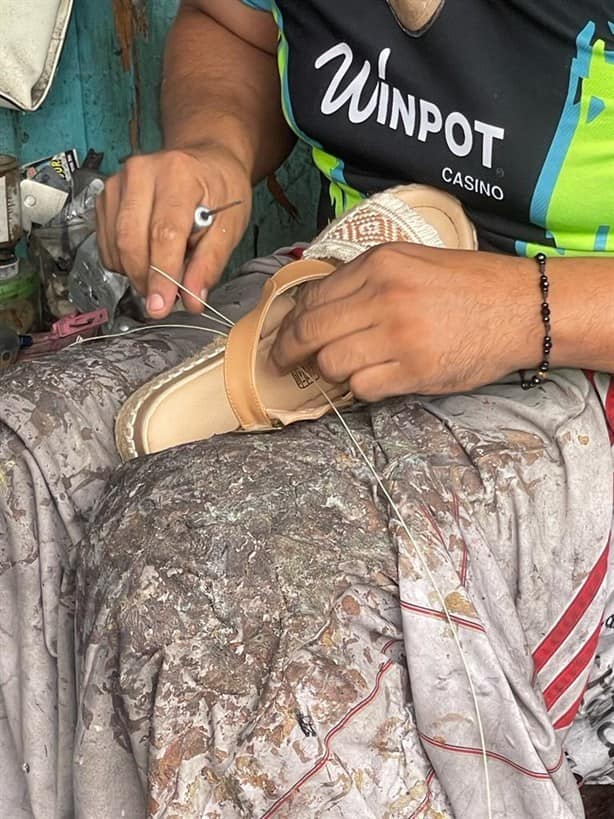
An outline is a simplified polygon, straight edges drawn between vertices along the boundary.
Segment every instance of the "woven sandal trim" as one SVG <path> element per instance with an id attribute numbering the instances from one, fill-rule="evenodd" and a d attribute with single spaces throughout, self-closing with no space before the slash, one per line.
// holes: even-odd
<path id="1" fill-rule="evenodd" d="M 348 263 L 365 251 L 382 243 L 376 239 L 362 243 L 354 241 L 350 242 L 334 236 L 345 224 L 349 225 L 366 211 L 390 222 L 406 237 L 406 241 L 411 241 L 417 244 L 443 248 L 444 244 L 436 229 L 431 225 L 415 210 L 390 192 L 382 192 L 373 196 L 356 206 L 326 228 L 303 253 L 303 257 L 309 259 L 332 258 L 344 263 Z"/>

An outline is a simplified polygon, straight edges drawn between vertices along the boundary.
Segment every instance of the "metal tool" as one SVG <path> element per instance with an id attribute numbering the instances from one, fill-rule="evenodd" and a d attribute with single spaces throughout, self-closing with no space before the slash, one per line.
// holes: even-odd
<path id="1" fill-rule="evenodd" d="M 20 180 L 20 173 L 17 159 L 13 156 L 0 154 L 0 248 L 11 251 L 21 238 L 22 234 Z"/>
<path id="2" fill-rule="evenodd" d="M 206 206 L 200 206 L 195 209 L 193 227 L 192 232 L 194 233 L 212 226 L 216 216 L 220 213 L 224 211 L 242 204 L 242 200 L 237 200 L 213 209 Z"/>

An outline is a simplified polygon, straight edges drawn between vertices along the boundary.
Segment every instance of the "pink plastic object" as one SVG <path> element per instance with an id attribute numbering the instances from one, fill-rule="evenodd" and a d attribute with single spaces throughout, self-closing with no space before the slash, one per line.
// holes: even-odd
<path id="1" fill-rule="evenodd" d="M 89 338 L 95 335 L 100 327 L 108 322 L 108 311 L 103 308 L 98 310 L 82 314 L 77 314 L 60 319 L 53 324 L 49 332 L 32 334 L 32 345 L 23 348 L 19 356 L 20 360 L 27 359 L 41 354 L 59 350 L 69 345 L 79 338 Z"/>

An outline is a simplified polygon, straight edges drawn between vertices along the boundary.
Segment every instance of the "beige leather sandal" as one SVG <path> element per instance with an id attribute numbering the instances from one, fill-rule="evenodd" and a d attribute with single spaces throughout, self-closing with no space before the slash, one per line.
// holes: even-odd
<path id="1" fill-rule="evenodd" d="M 308 365 L 284 376 L 280 375 L 269 361 L 269 353 L 283 318 L 294 308 L 296 289 L 306 282 L 328 276 L 339 263 L 347 263 L 366 250 L 385 242 L 402 241 L 434 246 L 461 249 L 476 249 L 475 232 L 458 201 L 445 193 L 423 186 L 414 185 L 392 189 L 367 199 L 325 229 L 305 251 L 303 259 L 283 267 L 265 284 L 260 303 L 230 330 L 228 338 L 211 344 L 194 357 L 160 375 L 137 390 L 122 407 L 116 422 L 116 442 L 121 457 L 125 460 L 216 435 L 236 431 L 268 431 L 297 421 L 318 419 L 331 410 L 322 392 L 339 408 L 349 406 L 353 399 L 348 386 L 328 383 Z"/>

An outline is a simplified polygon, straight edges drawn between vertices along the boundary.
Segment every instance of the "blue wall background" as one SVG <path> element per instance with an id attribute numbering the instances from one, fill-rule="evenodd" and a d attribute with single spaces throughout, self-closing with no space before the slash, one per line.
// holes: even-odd
<path id="1" fill-rule="evenodd" d="M 82 158 L 89 147 L 105 152 L 104 172 L 113 173 L 121 161 L 132 153 L 157 150 L 161 144 L 158 111 L 158 100 L 164 39 L 177 9 L 178 0 L 76 0 L 66 42 L 53 88 L 42 109 L 31 115 L 0 109 L 0 152 L 17 154 L 22 164 L 73 146 Z M 306 151 L 299 147 L 277 176 L 283 190 L 297 211 L 294 217 L 282 197 L 272 195 L 266 183 L 256 190 L 253 221 L 233 260 L 235 264 L 291 241 L 311 238 L 315 229 L 315 213 L 319 180 L 310 165 Z"/>

